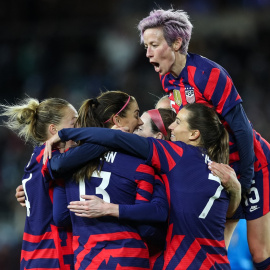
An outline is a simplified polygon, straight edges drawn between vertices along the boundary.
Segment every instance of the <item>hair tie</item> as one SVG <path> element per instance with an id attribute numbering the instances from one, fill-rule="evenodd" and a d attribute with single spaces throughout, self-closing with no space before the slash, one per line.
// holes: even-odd
<path id="1" fill-rule="evenodd" d="M 96 106 L 100 105 L 99 104 L 98 100 L 95 98 L 94 97 L 91 101 L 91 103 L 95 105 Z"/>
<path id="2" fill-rule="evenodd" d="M 220 129 L 221 128 L 225 128 L 222 122 L 219 122 Z"/>
<path id="3" fill-rule="evenodd" d="M 167 130 L 165 128 L 164 123 L 160 114 L 159 110 L 157 109 L 153 109 L 146 112 L 150 115 L 150 116 L 153 121 L 157 127 L 164 136 L 167 136 Z"/>
<path id="4" fill-rule="evenodd" d="M 126 102 L 122 108 L 114 115 L 116 116 L 117 115 L 122 111 L 123 111 L 128 104 L 130 100 L 130 96 L 129 96 Z M 109 119 L 104 122 L 105 123 L 109 122 L 111 118 L 111 116 Z"/>

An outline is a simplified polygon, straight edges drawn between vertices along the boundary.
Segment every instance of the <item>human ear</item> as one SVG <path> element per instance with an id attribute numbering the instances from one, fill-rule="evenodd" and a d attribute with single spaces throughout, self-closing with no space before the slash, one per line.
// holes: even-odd
<path id="1" fill-rule="evenodd" d="M 159 132 L 155 134 L 154 138 L 159 139 L 164 139 L 164 137 L 162 133 L 160 132 Z"/>
<path id="2" fill-rule="evenodd" d="M 179 51 L 181 47 L 182 43 L 182 39 L 180 37 L 176 39 L 173 44 L 173 48 L 175 51 Z"/>
<path id="3" fill-rule="evenodd" d="M 193 141 L 194 141 L 200 138 L 200 131 L 198 130 L 192 130 L 190 136 L 190 140 Z"/>
<path id="4" fill-rule="evenodd" d="M 58 131 L 58 130 L 54 124 L 50 124 L 48 128 L 48 130 L 51 135 L 55 135 Z"/>
<path id="5" fill-rule="evenodd" d="M 121 117 L 117 116 L 119 115 L 114 115 L 112 119 L 114 124 L 114 125 L 119 126 L 121 126 Z"/>

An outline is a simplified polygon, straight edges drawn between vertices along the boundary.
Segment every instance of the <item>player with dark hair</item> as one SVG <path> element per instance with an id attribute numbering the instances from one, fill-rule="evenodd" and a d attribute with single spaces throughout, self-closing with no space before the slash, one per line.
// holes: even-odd
<path id="1" fill-rule="evenodd" d="M 138 127 L 138 129 L 134 131 L 134 134 L 136 134 L 143 137 L 153 137 L 159 139 L 171 140 L 170 139 L 170 137 L 171 133 L 168 127 L 175 120 L 176 114 L 173 110 L 161 108 L 162 109 L 155 109 L 149 110 L 143 113 L 141 117 L 142 120 L 144 124 Z"/>
<path id="2" fill-rule="evenodd" d="M 14 105 L 1 105 L 2 115 L 9 117 L 3 125 L 13 131 L 26 142 L 31 142 L 35 147 L 29 163 L 25 166 L 22 182 L 25 196 L 26 216 L 21 255 L 20 270 L 33 269 L 69 270 L 74 269 L 72 243 L 72 235 L 71 231 L 57 226 L 53 220 L 53 197 L 52 199 L 54 183 L 50 177 L 47 166 L 43 164 L 42 159 L 45 145 L 43 143 L 56 133 L 60 129 L 74 127 L 77 117 L 77 112 L 71 104 L 62 99 L 54 98 L 46 99 L 41 102 L 32 98 L 27 98 L 19 103 Z M 54 151 L 54 155 L 59 151 Z"/>
<path id="3" fill-rule="evenodd" d="M 228 243 L 239 218 L 247 218 L 248 241 L 254 264 L 257 269 L 265 269 L 270 266 L 270 201 L 269 176 L 270 146 L 251 126 L 242 106 L 242 101 L 235 87 L 231 78 L 225 69 L 216 63 L 202 56 L 187 52 L 193 27 L 186 12 L 172 9 L 167 10 L 159 9 L 151 11 L 149 15 L 141 20 L 138 25 L 141 41 L 146 49 L 146 56 L 159 74 L 163 89 L 168 93 L 172 108 L 177 112 L 182 107 L 191 103 L 203 103 L 215 109 L 230 133 L 230 164 L 239 176 L 239 180 L 242 186 L 243 197 L 241 206 L 232 220 L 227 221 L 226 232 L 227 243 Z"/>
<path id="4" fill-rule="evenodd" d="M 213 266 L 217 269 L 230 269 L 224 238 L 224 230 L 226 215 L 231 216 L 239 205 L 241 194 L 241 187 L 232 168 L 227 165 L 229 158 L 228 143 L 229 145 L 228 134 L 214 110 L 201 104 L 191 104 L 180 110 L 175 121 L 170 127 L 172 142 L 150 138 L 144 138 L 136 135 L 114 130 L 93 128 L 67 129 L 61 131 L 46 143 L 46 147 L 50 148 L 51 144 L 60 140 L 65 141 L 69 139 L 80 140 L 91 143 L 95 143 L 118 150 L 123 150 L 146 159 L 148 164 L 154 166 L 162 175 L 165 184 L 170 206 L 169 219 L 169 227 L 166 240 L 166 248 L 164 252 L 164 269 L 209 269 Z M 208 164 L 211 160 L 226 164 Z M 209 169 L 209 165 L 218 177 L 214 176 Z M 222 180 L 227 192 L 223 188 L 220 179 Z M 105 209 L 108 204 L 104 203 Z"/>
<path id="5" fill-rule="evenodd" d="M 128 205 L 135 204 L 147 205 L 151 199 L 155 181 L 153 168 L 145 164 L 144 160 L 118 152 L 108 152 L 108 153 L 86 163 L 84 167 L 76 169 L 75 173 L 65 183 L 65 187 L 58 186 L 54 191 L 54 220 L 59 225 L 65 225 L 71 216 L 75 262 L 75 269 L 117 269 L 121 267 L 128 269 L 149 269 L 149 250 L 143 239 L 144 236 L 137 223 L 112 217 L 103 217 L 95 219 L 82 218 L 72 213 L 66 212 L 69 201 L 84 201 L 84 195 L 99 195 L 106 203 L 124 204 Z M 138 105 L 134 97 L 119 91 L 108 91 L 93 99 L 86 100 L 79 110 L 77 125 L 81 127 L 93 126 L 98 127 L 127 126 L 130 132 L 143 123 L 140 118 Z M 79 146 L 69 151 L 64 155 L 53 158 L 49 161 L 52 174 L 57 175 L 65 170 L 61 164 L 65 163 L 65 167 L 74 167 L 72 156 L 72 152 L 79 150 L 83 158 L 93 154 L 85 147 L 92 147 L 80 140 Z M 164 197 L 165 209 L 159 212 L 159 219 L 166 222 L 168 205 L 164 187 Z M 150 229 L 144 227 L 146 236 Z M 77 165 L 80 161 L 75 161 Z"/>

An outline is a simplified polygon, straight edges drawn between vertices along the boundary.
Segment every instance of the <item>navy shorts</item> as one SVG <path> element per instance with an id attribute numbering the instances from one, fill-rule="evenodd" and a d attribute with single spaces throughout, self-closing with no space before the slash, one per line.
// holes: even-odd
<path id="1" fill-rule="evenodd" d="M 265 215 L 270 211 L 270 164 L 256 172 L 250 189 L 248 193 L 246 194 L 246 198 L 242 198 L 241 203 L 239 207 L 234 215 L 231 219 L 240 219 L 253 220 Z"/>

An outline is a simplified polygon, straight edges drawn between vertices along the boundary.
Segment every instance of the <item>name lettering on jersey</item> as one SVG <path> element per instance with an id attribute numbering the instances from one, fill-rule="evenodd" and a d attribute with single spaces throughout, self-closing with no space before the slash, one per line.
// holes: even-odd
<path id="1" fill-rule="evenodd" d="M 205 160 L 205 162 L 207 165 L 210 161 L 211 163 L 211 160 L 208 155 L 204 154 L 201 155 L 204 156 Z"/>
<path id="2" fill-rule="evenodd" d="M 195 102 L 195 98 L 194 89 L 193 87 L 185 87 L 185 91 L 186 101 L 190 104 L 191 104 Z"/>
<path id="3" fill-rule="evenodd" d="M 117 152 L 110 152 L 112 151 L 108 152 L 105 156 L 105 158 L 107 162 L 114 163 L 114 162 Z"/>
<path id="4" fill-rule="evenodd" d="M 179 90 L 175 89 L 173 91 L 174 100 L 177 105 L 180 106 L 182 105 L 182 100 L 181 95 Z"/>

